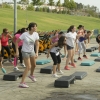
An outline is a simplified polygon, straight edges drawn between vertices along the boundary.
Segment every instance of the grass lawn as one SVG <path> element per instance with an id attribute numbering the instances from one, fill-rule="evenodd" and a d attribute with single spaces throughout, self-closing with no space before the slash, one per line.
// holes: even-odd
<path id="1" fill-rule="evenodd" d="M 27 27 L 28 23 L 32 22 L 36 22 L 38 25 L 38 31 L 49 31 L 59 29 L 63 30 L 67 30 L 67 28 L 71 25 L 75 25 L 76 27 L 80 24 L 84 25 L 86 29 L 90 30 L 95 29 L 99 29 L 100 31 L 100 19 L 98 18 L 89 17 L 81 16 L 68 15 L 64 14 L 56 14 L 52 13 L 42 12 L 29 11 L 17 10 L 17 29 L 19 29 L 23 27 Z M 11 31 L 13 31 L 14 21 L 13 19 L 14 15 L 13 9 L 10 9 L 0 8 L 0 31 L 1 33 L 3 28 L 7 28 Z"/>

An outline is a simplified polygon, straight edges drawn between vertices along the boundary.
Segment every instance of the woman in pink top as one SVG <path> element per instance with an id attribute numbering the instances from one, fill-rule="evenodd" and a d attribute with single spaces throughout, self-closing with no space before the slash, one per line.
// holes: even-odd
<path id="1" fill-rule="evenodd" d="M 19 49 L 18 47 L 19 51 L 19 56 L 20 64 L 22 67 L 26 67 L 25 66 L 23 63 L 23 59 L 21 50 L 22 50 L 23 41 L 21 40 L 18 44 Z M 27 31 L 26 28 L 22 28 L 21 30 L 17 32 L 13 38 L 13 43 L 15 44 L 17 40 L 18 40 L 21 35 L 22 34 Z M 17 66 L 17 63 L 15 67 L 14 65 L 14 71 L 15 71 L 19 70 Z M 14 48 L 15 52 L 17 51 L 15 50 Z"/>
<path id="2" fill-rule="evenodd" d="M 12 36 L 9 34 L 8 29 L 4 28 L 3 31 L 3 32 L 0 37 L 1 41 L 1 47 L 2 45 L 1 53 L 2 55 L 0 56 L 4 57 L 4 48 L 6 50 L 8 54 L 8 58 L 9 62 L 12 62 L 11 58 L 11 54 L 10 49 L 8 43 L 9 39 L 12 39 Z"/>
<path id="3" fill-rule="evenodd" d="M 51 43 L 53 44 L 59 40 L 58 35 L 58 31 L 56 29 L 54 33 L 51 37 Z"/>

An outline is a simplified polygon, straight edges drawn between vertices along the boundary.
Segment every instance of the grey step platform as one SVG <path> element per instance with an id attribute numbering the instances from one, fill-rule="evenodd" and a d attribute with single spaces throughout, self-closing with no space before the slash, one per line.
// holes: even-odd
<path id="1" fill-rule="evenodd" d="M 55 87 L 62 88 L 69 88 L 70 86 L 70 84 L 74 84 L 75 80 L 75 76 L 69 75 L 71 76 L 63 76 L 61 77 L 56 80 L 55 79 L 54 85 Z"/>
<path id="2" fill-rule="evenodd" d="M 20 78 L 18 77 L 22 77 L 23 73 L 24 72 L 16 71 L 18 72 L 13 72 L 6 74 L 3 76 L 3 80 L 12 81 L 16 81 Z"/>
<path id="3" fill-rule="evenodd" d="M 51 74 L 52 72 L 52 66 L 48 66 L 40 69 L 40 73 L 42 73 Z"/>
<path id="4" fill-rule="evenodd" d="M 91 52 L 95 50 L 95 48 L 91 47 L 93 48 L 90 48 L 86 49 L 86 52 Z"/>
<path id="5" fill-rule="evenodd" d="M 81 80 L 85 77 L 87 76 L 87 72 L 80 72 L 76 71 L 76 72 L 71 75 L 76 77 L 75 78 L 75 79 L 80 80 Z"/>
<path id="6" fill-rule="evenodd" d="M 100 72 L 100 66 L 97 70 L 96 68 L 96 72 Z"/>
<path id="7" fill-rule="evenodd" d="M 100 62 L 100 57 L 99 57 L 94 60 L 95 61 Z"/>

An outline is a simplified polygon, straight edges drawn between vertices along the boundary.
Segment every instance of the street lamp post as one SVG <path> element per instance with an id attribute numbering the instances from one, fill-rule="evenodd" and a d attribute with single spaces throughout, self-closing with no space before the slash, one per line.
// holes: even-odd
<path id="1" fill-rule="evenodd" d="M 17 29 L 17 0 L 14 0 L 14 33 L 16 33 Z"/>

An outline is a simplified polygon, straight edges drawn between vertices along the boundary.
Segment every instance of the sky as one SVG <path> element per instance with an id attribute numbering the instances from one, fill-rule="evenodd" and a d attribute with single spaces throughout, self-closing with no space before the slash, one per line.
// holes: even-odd
<path id="1" fill-rule="evenodd" d="M 100 12 L 100 0 L 74 0 L 75 2 L 85 4 L 83 5 L 88 5 L 88 3 L 91 7 L 93 5 L 97 7 L 97 9 L 98 7 Z M 12 2 L 13 0 L 0 0 L 0 4 L 2 1 L 5 2 L 10 2 L 8 1 Z M 62 4 L 64 1 L 65 0 L 61 0 Z M 56 2 L 59 0 L 54 0 Z M 45 1 L 48 2 L 48 0 Z M 21 0 L 16 0 L 19 1 Z M 32 0 L 30 0 L 30 1 L 31 1 Z"/>

